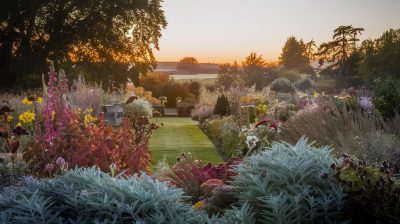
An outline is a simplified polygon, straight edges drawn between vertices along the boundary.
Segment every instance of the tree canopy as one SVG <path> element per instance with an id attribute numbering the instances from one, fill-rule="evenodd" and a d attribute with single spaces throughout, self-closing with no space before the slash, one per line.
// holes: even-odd
<path id="1" fill-rule="evenodd" d="M 307 53 L 306 44 L 304 44 L 303 40 L 299 40 L 299 42 L 294 36 L 290 36 L 287 40 L 282 50 L 282 52 L 280 58 L 281 64 L 282 64 L 287 68 L 292 69 L 297 68 L 301 68 L 309 65 L 310 62 L 308 56 L 312 53 L 308 52 Z M 312 50 L 311 46 L 311 43 L 308 50 L 310 51 Z"/>
<path id="2" fill-rule="evenodd" d="M 371 81 L 375 78 L 379 76 L 390 76 L 400 78 L 400 29 L 395 30 L 391 29 L 382 34 L 382 36 L 375 40 L 367 40 L 363 41 L 360 51 L 361 51 L 362 59 L 360 66 L 360 74 L 365 80 Z"/>
<path id="3" fill-rule="evenodd" d="M 49 59 L 68 71 L 74 69 L 80 72 L 90 73 L 89 79 L 106 82 L 113 80 L 117 82 L 129 77 L 136 80 L 139 72 L 147 71 L 155 61 L 152 49 L 158 49 L 158 41 L 161 36 L 161 29 L 165 28 L 167 24 L 161 5 L 161 0 L 123 0 L 117 1 L 95 0 L 80 1 L 72 0 L 33 0 L 29 1 L 15 0 L 3 0 L 0 4 L 0 71 L 2 78 L 1 87 L 11 87 L 18 85 L 31 87 L 40 82 L 40 74 L 47 70 Z"/>
<path id="4" fill-rule="evenodd" d="M 324 43 L 320 45 L 318 54 L 321 59 L 321 63 L 327 60 L 330 64 L 329 67 L 333 68 L 337 68 L 344 64 L 344 63 L 349 57 L 353 52 L 357 50 L 357 46 L 356 45 L 359 40 L 357 37 L 365 29 L 361 28 L 356 28 L 350 25 L 348 26 L 340 26 L 334 30 L 334 35 L 333 33 L 332 41 Z"/>
<path id="5" fill-rule="evenodd" d="M 244 75 L 245 83 L 248 87 L 249 86 L 257 85 L 255 86 L 257 90 L 261 90 L 266 85 L 265 80 L 265 67 L 267 63 L 265 61 L 262 57 L 261 55 L 257 55 L 257 53 L 251 52 L 245 59 L 242 63 Z"/>
<path id="6" fill-rule="evenodd" d="M 183 57 L 179 62 L 177 69 L 183 71 L 191 73 L 195 73 L 199 71 L 199 64 L 196 58 L 192 57 Z"/>

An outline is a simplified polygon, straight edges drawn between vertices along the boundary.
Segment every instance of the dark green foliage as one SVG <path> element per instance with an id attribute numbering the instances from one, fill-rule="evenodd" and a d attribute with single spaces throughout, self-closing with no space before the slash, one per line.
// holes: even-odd
<path id="1" fill-rule="evenodd" d="M 400 80 L 392 78 L 379 78 L 374 81 L 374 95 L 372 99 L 373 104 L 376 109 L 386 118 L 393 118 L 396 113 L 400 113 Z"/>
<path id="2" fill-rule="evenodd" d="M 266 63 L 262 56 L 257 54 L 253 52 L 254 53 L 250 53 L 250 55 L 246 57 L 245 61 L 242 62 L 243 69 L 243 73 L 244 73 L 242 77 L 245 83 L 245 85 L 249 87 L 255 85 L 257 91 L 258 90 L 262 90 L 266 85 L 266 72 L 265 67 Z"/>
<path id="3" fill-rule="evenodd" d="M 229 115 L 230 111 L 230 105 L 227 97 L 223 94 L 218 97 L 214 110 L 214 114 L 221 115 L 219 116 L 224 116 Z"/>
<path id="4" fill-rule="evenodd" d="M 341 189 L 334 181 L 332 165 L 337 163 L 336 159 L 330 154 L 332 150 L 328 147 L 317 148 L 307 143 L 306 139 L 302 138 L 294 146 L 286 143 L 273 143 L 272 146 L 264 151 L 247 158 L 237 168 L 238 175 L 233 178 L 232 184 L 237 190 L 237 194 L 241 205 L 249 204 L 252 208 L 250 213 L 255 212 L 256 223 L 320 223 L 339 222 L 343 203 L 343 195 Z"/>
<path id="5" fill-rule="evenodd" d="M 346 193 L 346 207 L 344 213 L 347 218 L 350 219 L 355 223 L 397 223 L 400 219 L 400 179 L 393 176 L 394 173 L 399 172 L 398 168 L 395 167 L 386 162 L 381 165 L 379 169 L 369 166 L 368 166 L 363 162 L 347 155 L 343 155 L 342 160 L 338 167 L 335 168 L 335 176 L 337 180 L 343 187 Z"/>
<path id="6" fill-rule="evenodd" d="M 321 58 L 320 62 L 329 61 L 331 64 L 327 67 L 332 68 L 340 68 L 343 64 L 356 49 L 355 47 L 358 40 L 357 36 L 365 29 L 361 28 L 356 28 L 350 25 L 346 26 L 340 26 L 334 30 L 334 33 L 331 41 L 320 45 L 318 54 Z M 339 69 L 339 75 L 342 75 L 343 71 Z"/>
<path id="7" fill-rule="evenodd" d="M 110 85 L 109 81 L 114 80 L 118 84 L 126 81 L 127 76 L 134 80 L 138 73 L 147 71 L 155 61 L 152 49 L 158 49 L 158 41 L 161 36 L 161 29 L 166 27 L 166 20 L 163 13 L 160 0 L 116 1 L 97 0 L 77 1 L 68 0 L 56 1 L 43 0 L 27 1 L 3 0 L 0 4 L 0 73 L 2 77 L 1 88 L 9 88 L 18 85 L 29 87 L 40 87 L 40 74 L 48 67 L 46 60 L 53 60 L 57 66 L 62 66 L 69 75 L 72 71 L 76 73 L 89 73 L 87 81 L 95 81 Z M 134 66 L 128 70 L 132 62 L 136 62 Z"/>
<path id="8" fill-rule="evenodd" d="M 309 63 L 309 60 L 306 53 L 306 46 L 302 40 L 297 41 L 297 40 L 294 36 L 290 36 L 287 40 L 282 50 L 282 53 L 280 57 L 281 62 L 285 67 L 290 69 L 307 67 Z"/>
<path id="9" fill-rule="evenodd" d="M 277 92 L 286 93 L 294 93 L 295 91 L 293 83 L 289 80 L 285 78 L 277 78 L 271 83 L 270 88 L 272 90 Z"/>
<path id="10" fill-rule="evenodd" d="M 190 205 L 183 204 L 182 190 L 174 187 L 168 187 L 168 183 L 156 181 L 144 174 L 139 177 L 128 177 L 127 179 L 113 178 L 95 168 L 71 170 L 64 175 L 53 179 L 35 180 L 27 178 L 23 186 L 6 189 L 0 196 L 0 223 L 7 223 L 150 223 L 207 223 L 207 218 L 205 214 L 193 210 Z"/>
<path id="11" fill-rule="evenodd" d="M 382 36 L 375 40 L 367 40 L 363 41 L 361 48 L 362 56 L 362 62 L 360 65 L 360 76 L 369 81 L 373 81 L 377 77 L 382 77 L 393 76 L 400 79 L 400 29 L 395 30 L 391 29 L 382 34 Z"/>
<path id="12" fill-rule="evenodd" d="M 307 89 L 308 90 L 314 86 L 314 84 L 312 80 L 308 77 L 304 77 L 306 78 L 303 78 L 295 82 L 295 85 L 297 89 L 303 91 L 304 93 Z"/>

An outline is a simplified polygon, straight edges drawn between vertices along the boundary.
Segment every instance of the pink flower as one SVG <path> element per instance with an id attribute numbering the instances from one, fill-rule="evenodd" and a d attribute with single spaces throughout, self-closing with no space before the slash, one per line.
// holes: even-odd
<path id="1" fill-rule="evenodd" d="M 54 165 L 51 163 L 50 163 L 46 165 L 45 170 L 46 171 L 51 173 L 54 169 Z"/>
<path id="2" fill-rule="evenodd" d="M 58 157 L 56 161 L 56 164 L 61 167 L 65 164 L 65 162 L 64 158 L 60 157 Z"/>

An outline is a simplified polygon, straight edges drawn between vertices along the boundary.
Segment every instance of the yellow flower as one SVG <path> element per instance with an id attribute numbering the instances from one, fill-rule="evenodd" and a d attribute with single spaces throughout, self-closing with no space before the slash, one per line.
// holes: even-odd
<path id="1" fill-rule="evenodd" d="M 40 97 L 39 96 L 36 100 L 38 104 L 41 104 L 43 101 L 44 100 Z"/>
<path id="2" fill-rule="evenodd" d="M 313 95 L 315 98 L 318 97 L 319 94 L 315 91 Z"/>
<path id="3" fill-rule="evenodd" d="M 22 127 L 21 121 L 20 123 L 19 121 L 16 125 L 17 128 L 18 126 Z"/>
<path id="4" fill-rule="evenodd" d="M 85 110 L 85 113 L 92 113 L 93 111 L 93 109 L 91 108 L 89 108 Z"/>
<path id="5" fill-rule="evenodd" d="M 35 120 L 35 113 L 30 111 L 27 111 L 25 112 L 19 116 L 19 120 L 23 122 L 23 123 L 30 124 Z"/>
<path id="6" fill-rule="evenodd" d="M 7 122 L 11 122 L 13 120 L 13 116 L 9 115 L 7 117 Z"/>
<path id="7" fill-rule="evenodd" d="M 92 123 L 96 121 L 96 118 L 94 117 L 90 114 L 86 114 L 84 117 L 84 122 L 85 126 L 87 126 Z"/>
<path id="8" fill-rule="evenodd" d="M 30 105 L 32 104 L 32 101 L 28 100 L 28 99 L 26 96 L 22 101 L 23 104 Z"/>
<path id="9" fill-rule="evenodd" d="M 197 210 L 201 210 L 205 207 L 205 203 L 203 201 L 199 201 L 191 207 L 193 207 L 193 209 Z"/>
<path id="10" fill-rule="evenodd" d="M 259 113 L 266 113 L 267 111 L 267 105 L 265 104 L 258 104 L 257 107 L 257 111 L 258 109 Z"/>

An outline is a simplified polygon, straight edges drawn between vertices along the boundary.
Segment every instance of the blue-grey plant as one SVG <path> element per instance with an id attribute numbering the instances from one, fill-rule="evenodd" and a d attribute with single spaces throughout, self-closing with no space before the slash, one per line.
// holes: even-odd
<path id="1" fill-rule="evenodd" d="M 277 92 L 286 93 L 293 93 L 295 92 L 294 83 L 289 80 L 285 78 L 276 78 L 270 85 L 270 89 Z"/>
<path id="2" fill-rule="evenodd" d="M 229 209 L 225 211 L 224 216 L 220 218 L 216 221 L 213 223 L 224 224 L 255 224 L 256 222 L 255 218 L 255 214 L 250 205 L 246 202 L 239 207 L 232 207 L 232 209 Z"/>
<path id="3" fill-rule="evenodd" d="M 193 210 L 190 205 L 183 204 L 184 197 L 180 188 L 168 187 L 168 183 L 155 180 L 143 173 L 140 177 L 114 178 L 95 168 L 69 170 L 65 175 L 50 179 L 37 180 L 31 179 L 25 179 L 23 186 L 8 188 L 0 195 L 0 223 L 147 223 L 205 223 L 209 221 L 205 213 Z"/>
<path id="4" fill-rule="evenodd" d="M 237 174 L 231 184 L 236 187 L 237 193 L 240 203 L 244 204 L 247 203 L 251 206 L 257 223 L 327 223 L 338 220 L 343 206 L 343 194 L 341 188 L 334 182 L 332 165 L 338 162 L 331 154 L 331 148 L 326 146 L 319 148 L 307 143 L 307 139 L 303 137 L 295 145 L 291 145 L 285 142 L 278 143 L 276 142 L 270 147 L 259 153 L 246 158 L 243 163 L 237 167 Z"/>

